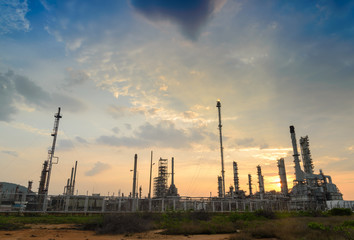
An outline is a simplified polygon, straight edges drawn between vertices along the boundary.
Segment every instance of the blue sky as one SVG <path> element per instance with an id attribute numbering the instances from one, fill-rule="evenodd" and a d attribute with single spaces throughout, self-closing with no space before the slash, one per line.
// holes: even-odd
<path id="1" fill-rule="evenodd" d="M 50 136 L 57 107 L 62 107 L 63 118 L 60 122 L 57 153 L 61 162 L 53 168 L 50 193 L 61 193 L 75 161 L 79 160 L 77 185 L 79 193 L 93 192 L 112 193 L 120 190 L 126 194 L 130 192 L 134 153 L 138 154 L 139 182 L 143 187 L 143 194 L 147 195 L 150 151 L 154 150 L 155 162 L 159 157 L 168 158 L 175 157 L 176 184 L 182 195 L 203 196 L 216 195 L 220 168 L 216 100 L 221 98 L 226 166 L 226 187 L 232 183 L 232 161 L 238 161 L 241 186 L 245 191 L 248 172 L 256 179 L 256 165 L 261 164 L 265 176 L 266 190 L 277 189 L 278 178 L 276 160 L 284 156 L 289 182 L 294 178 L 289 125 L 294 125 L 298 137 L 308 135 L 316 172 L 321 169 L 332 178 L 347 199 L 353 199 L 354 143 L 354 94 L 354 1 L 238 1 L 234 0 L 212 1 L 143 0 L 117 1 L 2 1 L 0 3 L 0 160 L 2 181 L 14 182 L 24 185 L 31 179 L 37 189 L 41 167 L 51 142 Z"/>

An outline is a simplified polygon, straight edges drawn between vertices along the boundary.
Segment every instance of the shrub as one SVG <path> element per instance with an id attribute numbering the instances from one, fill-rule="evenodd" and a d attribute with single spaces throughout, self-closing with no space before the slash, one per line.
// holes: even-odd
<path id="1" fill-rule="evenodd" d="M 189 219 L 191 219 L 193 221 L 209 221 L 211 218 L 211 213 L 207 212 L 203 210 L 199 211 L 193 211 L 189 212 Z"/>
<path id="2" fill-rule="evenodd" d="M 275 219 L 277 218 L 275 213 L 273 211 L 269 210 L 258 210 L 254 212 L 255 216 L 259 217 L 263 217 L 269 219 Z"/>
<path id="3" fill-rule="evenodd" d="M 354 220 L 346 220 L 348 221 L 343 221 L 345 222 L 341 225 L 344 227 L 349 227 L 354 228 Z"/>
<path id="4" fill-rule="evenodd" d="M 347 208 L 334 208 L 330 210 L 329 209 L 329 214 L 333 216 L 348 216 L 352 215 L 352 213 L 351 209 Z"/>
<path id="5" fill-rule="evenodd" d="M 108 215 L 104 216 L 102 224 L 98 227 L 97 232 L 100 234 L 119 234 L 134 233 L 147 231 L 153 229 L 154 229 L 154 224 L 152 220 L 148 218 L 144 218 L 138 214 L 120 214 L 118 215 Z"/>

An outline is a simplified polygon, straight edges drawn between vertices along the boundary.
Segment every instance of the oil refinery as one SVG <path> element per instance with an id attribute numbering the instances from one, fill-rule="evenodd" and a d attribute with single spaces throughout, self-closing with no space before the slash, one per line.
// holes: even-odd
<path id="1" fill-rule="evenodd" d="M 252 189 L 252 175 L 248 173 L 248 190 L 241 190 L 239 180 L 239 165 L 236 161 L 232 161 L 233 177 L 233 183 L 227 191 L 225 187 L 225 176 L 224 153 L 221 114 L 221 103 L 219 99 L 216 106 L 218 110 L 218 123 L 221 164 L 221 169 L 217 177 L 217 185 L 210 187 L 217 190 L 219 195 L 207 197 L 195 197 L 183 196 L 178 190 L 178 179 L 175 179 L 175 161 L 174 156 L 170 159 L 160 157 L 157 164 L 157 176 L 152 179 L 153 151 L 151 155 L 149 191 L 148 197 L 143 197 L 141 188 L 137 183 L 137 175 L 138 155 L 134 154 L 133 163 L 134 167 L 133 174 L 132 191 L 128 194 L 119 193 L 118 196 L 101 196 L 100 194 L 84 195 L 75 194 L 76 175 L 78 164 L 77 160 L 72 168 L 61 195 L 49 195 L 50 180 L 53 164 L 59 164 L 59 158 L 54 155 L 58 134 L 59 122 L 62 117 L 60 107 L 54 116 L 55 120 L 52 135 L 52 144 L 47 157 L 43 164 L 37 193 L 32 190 L 33 181 L 29 181 L 27 187 L 4 182 L 0 182 L 0 212 L 18 211 L 27 212 L 73 212 L 77 213 L 98 212 L 124 212 L 147 211 L 161 212 L 171 210 L 185 211 L 190 210 L 202 210 L 214 212 L 237 211 L 252 211 L 260 209 L 278 211 L 305 210 L 323 210 L 335 207 L 346 207 L 354 210 L 354 201 L 344 201 L 341 192 L 334 183 L 331 176 L 327 175 L 321 170 L 317 174 L 313 172 L 315 167 L 312 160 L 308 136 L 301 137 L 299 140 L 301 159 L 299 154 L 294 126 L 290 126 L 290 138 L 293 151 L 294 181 L 290 190 L 286 174 L 286 167 L 284 158 L 277 159 L 277 165 L 281 188 L 281 192 L 271 191 L 266 191 L 261 165 L 255 166 L 258 190 Z M 153 191 L 150 190 L 153 183 Z M 302 159 L 302 167 L 300 163 Z"/>

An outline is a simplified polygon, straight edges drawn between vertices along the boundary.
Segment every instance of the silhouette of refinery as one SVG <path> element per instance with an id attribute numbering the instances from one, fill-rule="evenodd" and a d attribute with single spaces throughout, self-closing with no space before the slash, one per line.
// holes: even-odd
<path id="1" fill-rule="evenodd" d="M 64 189 L 63 195 L 49 195 L 50 179 L 53 164 L 59 164 L 59 158 L 54 155 L 60 119 L 62 118 L 60 107 L 54 116 L 55 120 L 52 135 L 53 139 L 51 148 L 48 152 L 48 157 L 43 164 L 37 193 L 32 191 L 33 182 L 29 180 L 27 188 L 19 185 L 4 182 L 0 183 L 0 211 L 8 211 L 71 212 L 112 212 L 145 211 L 185 210 L 228 211 L 250 211 L 258 209 L 287 210 L 327 209 L 337 206 L 346 206 L 353 209 L 354 201 L 343 201 L 342 195 L 330 176 L 324 174 L 322 170 L 315 174 L 313 161 L 311 155 L 308 135 L 299 139 L 303 169 L 300 164 L 300 160 L 294 126 L 290 126 L 290 136 L 293 149 L 295 176 L 293 187 L 289 190 L 287 180 L 284 158 L 277 159 L 277 164 L 281 187 L 281 192 L 266 191 L 261 165 L 255 166 L 258 183 L 258 191 L 253 191 L 252 175 L 248 173 L 248 194 L 240 188 L 238 163 L 233 161 L 233 183 L 227 192 L 225 188 L 225 177 L 221 114 L 221 103 L 218 99 L 216 106 L 218 110 L 218 122 L 221 164 L 221 171 L 217 178 L 217 185 L 210 188 L 217 189 L 218 195 L 214 197 L 199 197 L 181 196 L 176 185 L 178 181 L 178 174 L 175 179 L 175 158 L 171 158 L 169 171 L 169 159 L 160 157 L 157 164 L 157 177 L 153 177 L 153 195 L 151 195 L 151 185 L 153 161 L 153 151 L 151 154 L 149 192 L 148 197 L 142 197 L 142 187 L 137 184 L 138 168 L 138 155 L 134 154 L 134 163 L 132 190 L 127 196 L 119 192 L 117 196 L 102 196 L 98 194 L 92 194 L 92 196 L 75 194 L 76 175 L 78 162 L 72 167 L 70 176 L 67 180 Z M 169 177 L 171 180 L 169 186 Z"/>

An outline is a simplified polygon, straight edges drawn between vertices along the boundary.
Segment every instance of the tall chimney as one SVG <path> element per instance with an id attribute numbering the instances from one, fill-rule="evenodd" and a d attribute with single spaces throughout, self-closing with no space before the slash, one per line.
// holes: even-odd
<path id="1" fill-rule="evenodd" d="M 171 166 L 172 164 L 172 173 L 171 182 L 171 186 L 174 186 L 174 157 L 172 157 Z"/>
<path id="2" fill-rule="evenodd" d="M 135 154 L 134 161 L 134 165 L 133 180 L 133 185 L 132 194 L 133 198 L 136 198 L 136 182 L 137 166 L 137 154 Z"/>
<path id="3" fill-rule="evenodd" d="M 72 187 L 73 181 L 74 167 L 72 167 L 72 169 L 71 174 L 69 187 L 68 191 L 68 195 L 73 195 Z"/>
<path id="4" fill-rule="evenodd" d="M 75 163 L 75 168 L 73 181 L 72 188 L 72 194 L 74 194 L 75 186 L 76 177 L 77 165 L 77 160 Z"/>

